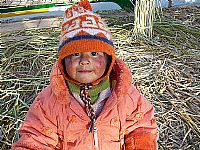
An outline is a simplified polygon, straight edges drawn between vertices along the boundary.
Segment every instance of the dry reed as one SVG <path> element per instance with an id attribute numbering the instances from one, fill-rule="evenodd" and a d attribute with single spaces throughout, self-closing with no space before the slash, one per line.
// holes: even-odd
<path id="1" fill-rule="evenodd" d="M 134 36 L 139 37 L 141 36 L 150 37 L 151 39 L 152 35 L 153 25 L 153 21 L 155 17 L 155 0 L 136 0 L 136 4 L 134 8 L 134 14 L 135 18 L 134 23 Z"/>

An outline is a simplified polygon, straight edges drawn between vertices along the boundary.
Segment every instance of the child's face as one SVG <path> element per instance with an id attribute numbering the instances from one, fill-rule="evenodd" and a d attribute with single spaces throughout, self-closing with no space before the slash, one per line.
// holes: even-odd
<path id="1" fill-rule="evenodd" d="M 107 67 L 108 59 L 108 55 L 102 52 L 82 52 L 80 53 L 76 53 L 65 58 L 65 63 L 66 71 L 71 78 L 81 83 L 90 83 L 100 78 L 104 73 Z"/>

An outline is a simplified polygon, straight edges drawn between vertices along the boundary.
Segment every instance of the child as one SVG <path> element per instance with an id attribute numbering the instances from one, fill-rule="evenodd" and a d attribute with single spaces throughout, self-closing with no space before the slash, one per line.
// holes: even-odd
<path id="1" fill-rule="evenodd" d="M 157 126 L 154 117 L 154 108 L 139 92 L 135 87 L 131 85 L 131 73 L 125 64 L 119 59 L 115 57 L 111 34 L 107 27 L 98 15 L 92 13 L 92 9 L 90 4 L 87 0 L 83 0 L 77 5 L 75 5 L 65 11 L 64 20 L 62 26 L 58 60 L 53 69 L 50 78 L 50 85 L 45 88 L 37 97 L 31 106 L 25 120 L 22 125 L 19 132 L 21 136 L 19 140 L 11 146 L 13 150 L 23 150 L 27 149 L 36 150 L 53 150 L 57 149 L 66 150 L 153 150 L 157 149 Z"/>

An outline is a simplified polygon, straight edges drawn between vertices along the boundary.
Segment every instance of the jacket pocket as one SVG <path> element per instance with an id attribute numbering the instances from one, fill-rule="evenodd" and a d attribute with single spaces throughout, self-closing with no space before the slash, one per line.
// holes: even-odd
<path id="1" fill-rule="evenodd" d="M 82 120 L 77 116 L 74 114 L 73 114 L 67 118 L 69 122 L 69 123 L 66 127 L 65 129 L 64 136 L 65 149 L 68 150 L 68 149 L 71 150 L 76 149 L 76 147 L 80 144 L 84 137 L 83 136 L 87 130 L 86 128 L 87 122 L 88 121 Z"/>
<path id="2" fill-rule="evenodd" d="M 111 118 L 107 125 L 104 126 L 102 130 L 102 135 L 103 139 L 107 140 L 108 141 L 114 141 L 112 142 L 116 141 L 116 142 L 120 140 L 120 124 L 119 117 L 115 117 Z"/>
<path id="3" fill-rule="evenodd" d="M 109 149 L 115 150 L 119 150 L 121 147 L 120 130 L 120 122 L 118 118 L 119 117 L 114 117 L 110 119 L 107 123 L 102 126 L 101 130 L 102 142 L 101 140 L 102 150 L 111 150 Z"/>

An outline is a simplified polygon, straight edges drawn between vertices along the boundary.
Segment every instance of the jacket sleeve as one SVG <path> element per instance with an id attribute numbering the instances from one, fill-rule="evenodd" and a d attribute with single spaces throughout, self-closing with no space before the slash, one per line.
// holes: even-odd
<path id="1" fill-rule="evenodd" d="M 130 98 L 132 102 L 131 103 L 128 107 L 129 107 L 130 112 L 131 113 L 127 115 L 126 122 L 126 126 L 125 145 L 125 150 L 154 150 L 158 149 L 157 141 L 158 137 L 157 130 L 157 126 L 154 115 L 154 108 L 152 104 L 148 101 L 140 94 L 139 90 L 134 87 L 133 86 L 129 95 Z"/>
<path id="2" fill-rule="evenodd" d="M 40 98 L 36 98 L 32 105 L 31 106 L 23 123 L 19 131 L 21 137 L 20 138 L 17 142 L 12 145 L 12 150 L 40 150 L 38 149 L 47 150 L 51 150 L 56 149 L 56 146 L 58 142 L 58 138 L 56 121 L 55 117 L 53 117 L 51 108 L 53 104 L 45 104 L 45 102 L 41 101 Z"/>

